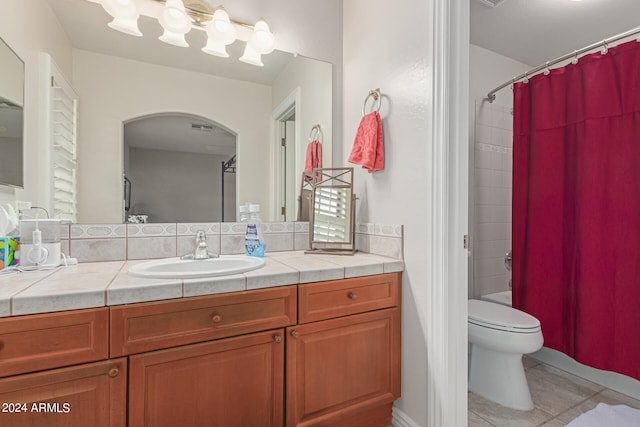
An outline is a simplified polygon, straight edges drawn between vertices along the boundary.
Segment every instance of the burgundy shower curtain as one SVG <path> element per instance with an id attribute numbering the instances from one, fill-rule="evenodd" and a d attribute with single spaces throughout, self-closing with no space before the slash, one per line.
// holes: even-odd
<path id="1" fill-rule="evenodd" d="M 528 83 L 517 83 L 514 88 L 513 210 L 513 306 L 537 317 L 541 322 L 545 346 L 558 350 L 587 365 L 640 379 L 640 42 L 632 41 L 612 48 L 604 55 L 599 52 L 580 58 L 579 62 L 532 77 Z"/>

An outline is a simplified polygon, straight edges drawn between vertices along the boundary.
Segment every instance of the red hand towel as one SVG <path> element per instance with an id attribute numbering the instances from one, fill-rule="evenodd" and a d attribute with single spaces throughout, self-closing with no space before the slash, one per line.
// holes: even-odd
<path id="1" fill-rule="evenodd" d="M 351 154 L 348 159 L 349 163 L 359 164 L 370 173 L 384 169 L 384 150 L 382 125 L 379 113 L 375 111 L 363 116 L 356 134 Z"/>
<path id="2" fill-rule="evenodd" d="M 304 171 L 307 175 L 312 175 L 314 168 L 322 168 L 322 145 L 317 139 L 308 144 L 306 153 L 306 157 Z M 306 179 L 309 181 L 311 179 Z"/>

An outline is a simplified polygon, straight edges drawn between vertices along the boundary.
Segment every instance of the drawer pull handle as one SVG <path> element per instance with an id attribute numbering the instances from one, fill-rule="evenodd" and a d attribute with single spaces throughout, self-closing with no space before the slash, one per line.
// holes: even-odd
<path id="1" fill-rule="evenodd" d="M 277 335 L 273 335 L 273 339 L 275 343 L 281 343 L 282 339 L 282 337 L 281 336 L 276 334 Z"/>
<path id="2" fill-rule="evenodd" d="M 349 292 L 348 294 L 348 298 L 352 300 L 357 300 L 357 294 L 353 292 Z"/>
<path id="3" fill-rule="evenodd" d="M 214 323 L 218 323 L 222 321 L 222 316 L 218 314 L 216 314 L 212 316 L 212 322 Z"/>
<path id="4" fill-rule="evenodd" d="M 111 368 L 108 373 L 109 377 L 114 378 L 118 376 L 119 374 L 119 369 L 116 367 L 112 368 Z"/>
<path id="5" fill-rule="evenodd" d="M 297 339 L 299 335 L 297 331 L 296 330 L 292 330 L 290 333 L 291 336 L 295 339 Z"/>

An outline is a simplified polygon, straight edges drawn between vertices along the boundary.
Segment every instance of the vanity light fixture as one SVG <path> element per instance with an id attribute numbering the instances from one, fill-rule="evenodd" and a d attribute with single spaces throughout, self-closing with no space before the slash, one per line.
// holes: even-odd
<path id="1" fill-rule="evenodd" d="M 106 12 L 112 17 L 115 18 L 107 25 L 115 30 L 134 36 L 142 36 L 137 24 L 139 13 L 136 5 L 133 0 L 102 0 L 101 3 Z"/>
<path id="2" fill-rule="evenodd" d="M 210 22 L 206 25 L 206 30 L 208 37 L 206 46 L 202 50 L 203 52 L 217 56 L 224 57 L 230 57 L 226 51 L 226 46 L 234 42 L 237 37 L 237 32 L 230 20 L 229 16 L 224 8 L 220 5 L 215 11 Z"/>
<path id="3" fill-rule="evenodd" d="M 191 30 L 191 22 L 187 14 L 182 0 L 166 0 L 166 4 L 159 18 L 159 21 L 165 32 L 158 39 L 166 43 L 181 47 L 187 47 L 189 46 L 185 39 L 184 35 Z"/>
<path id="4" fill-rule="evenodd" d="M 261 56 L 272 52 L 275 47 L 275 37 L 264 19 L 260 18 L 254 26 L 231 20 L 224 7 L 220 6 L 214 10 L 201 0 L 88 0 L 102 5 L 105 10 L 114 19 L 107 25 L 117 31 L 136 36 L 142 36 L 137 23 L 139 16 L 147 16 L 157 19 L 164 30 L 163 34 L 158 38 L 163 42 L 181 47 L 189 47 L 184 37 L 192 28 L 207 32 L 207 43 L 201 50 L 208 54 L 223 57 L 229 57 L 225 47 L 238 40 L 246 41 L 246 47 L 240 61 L 257 66 L 263 66 Z"/>

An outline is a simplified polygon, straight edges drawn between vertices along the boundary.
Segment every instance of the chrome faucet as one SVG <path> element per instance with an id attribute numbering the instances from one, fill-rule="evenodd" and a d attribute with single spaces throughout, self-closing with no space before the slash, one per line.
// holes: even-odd
<path id="1" fill-rule="evenodd" d="M 196 234 L 196 246 L 195 250 L 192 254 L 188 254 L 181 257 L 181 259 L 204 260 L 211 258 L 218 258 L 220 255 L 208 251 L 207 245 L 206 236 L 204 231 L 198 231 Z"/>

